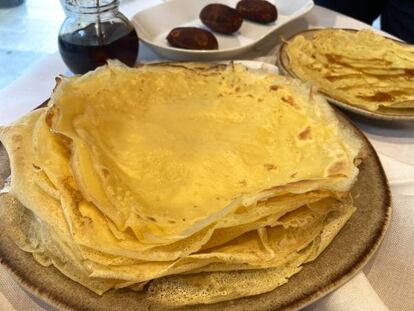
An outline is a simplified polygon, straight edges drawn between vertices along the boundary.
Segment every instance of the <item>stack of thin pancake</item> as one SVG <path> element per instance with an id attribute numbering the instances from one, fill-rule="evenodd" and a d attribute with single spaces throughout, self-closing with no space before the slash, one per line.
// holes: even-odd
<path id="1" fill-rule="evenodd" d="M 2 197 L 2 209 L 10 235 L 24 251 L 32 252 L 35 259 L 42 265 L 53 265 L 67 276 L 99 294 L 113 288 L 130 287 L 135 290 L 145 289 L 148 298 L 163 304 L 173 305 L 209 303 L 262 293 L 281 285 L 305 263 L 313 260 L 322 252 L 354 212 L 349 192 L 358 175 L 357 163 L 362 143 L 351 130 L 344 128 L 324 99 L 297 81 L 259 70 L 251 70 L 241 65 L 164 64 L 129 68 L 114 63 L 82 76 L 62 79 L 54 91 L 48 107 L 34 111 L 13 125 L 1 129 L 0 137 L 11 159 L 11 179 L 9 195 Z"/>
<path id="2" fill-rule="evenodd" d="M 413 46 L 397 42 L 383 37 L 369 30 L 353 31 L 334 29 L 322 29 L 316 31 L 313 37 L 307 38 L 301 35 L 288 42 L 286 51 L 289 58 L 290 66 L 295 75 L 301 79 L 312 81 L 325 93 L 336 99 L 372 111 L 385 110 L 414 109 L 414 50 Z"/>

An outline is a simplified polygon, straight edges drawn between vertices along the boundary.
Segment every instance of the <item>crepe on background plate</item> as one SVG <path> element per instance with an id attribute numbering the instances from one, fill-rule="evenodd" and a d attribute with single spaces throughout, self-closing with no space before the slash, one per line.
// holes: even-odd
<path id="1" fill-rule="evenodd" d="M 371 112 L 400 114 L 409 113 L 414 107 L 414 50 L 412 46 L 389 39 L 368 30 L 359 31 L 336 29 L 316 29 L 296 35 L 287 41 L 281 50 L 281 54 L 286 54 L 289 64 L 280 59 L 279 60 L 288 72 L 304 81 L 311 81 L 324 93 L 333 99 Z"/>
<path id="2" fill-rule="evenodd" d="M 313 260 L 324 250 L 355 210 L 349 192 L 358 175 L 361 141 L 352 131 L 342 126 L 325 100 L 297 81 L 258 70 L 249 70 L 241 65 L 216 65 L 182 64 L 148 65 L 133 69 L 112 63 L 86 75 L 63 79 L 55 90 L 48 107 L 34 111 L 9 127 L 1 128 L 0 137 L 10 157 L 12 174 L 9 194 L 1 197 L 2 212 L 10 235 L 23 250 L 33 253 L 34 258 L 43 265 L 53 265 L 64 274 L 99 294 L 113 288 L 129 287 L 135 290 L 145 290 L 149 301 L 163 306 L 210 303 L 263 293 L 281 285 L 305 263 Z"/>

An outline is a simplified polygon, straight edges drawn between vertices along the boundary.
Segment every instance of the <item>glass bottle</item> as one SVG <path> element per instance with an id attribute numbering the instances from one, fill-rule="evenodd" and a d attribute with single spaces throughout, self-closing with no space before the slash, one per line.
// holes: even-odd
<path id="1" fill-rule="evenodd" d="M 69 69 L 76 74 L 82 74 L 94 69 L 99 66 L 104 65 L 108 59 L 117 59 L 129 66 L 134 66 L 138 54 L 139 40 L 134 28 L 127 18 L 119 12 L 119 0 L 65 0 L 64 7 L 66 18 L 61 27 L 58 38 L 59 50 L 63 60 Z"/>

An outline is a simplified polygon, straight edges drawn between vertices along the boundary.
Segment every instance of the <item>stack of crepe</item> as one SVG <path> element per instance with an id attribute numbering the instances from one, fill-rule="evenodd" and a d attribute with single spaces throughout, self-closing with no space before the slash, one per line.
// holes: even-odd
<path id="1" fill-rule="evenodd" d="M 11 160 L 11 181 L 8 195 L 2 197 L 2 212 L 9 234 L 21 249 L 28 252 L 42 265 L 53 265 L 67 276 L 99 294 L 123 287 L 145 291 L 149 300 L 165 305 L 209 303 L 267 292 L 286 282 L 288 277 L 298 272 L 304 263 L 314 260 L 327 246 L 354 212 L 350 190 L 357 177 L 361 141 L 353 132 L 342 125 L 324 99 L 297 81 L 260 70 L 252 70 L 240 65 L 165 64 L 128 68 L 114 62 L 83 76 L 60 79 L 47 108 L 36 110 L 9 127 L 2 128 L 0 136 Z"/>
<path id="2" fill-rule="evenodd" d="M 316 30 L 312 37 L 306 37 L 301 35 L 295 36 L 293 40 L 289 41 L 286 48 L 286 52 L 289 59 L 291 69 L 295 75 L 301 79 L 313 81 L 318 88 L 331 97 L 370 111 L 395 111 L 399 109 L 414 109 L 414 47 L 381 36 L 369 30 L 351 31 L 333 29 Z"/>

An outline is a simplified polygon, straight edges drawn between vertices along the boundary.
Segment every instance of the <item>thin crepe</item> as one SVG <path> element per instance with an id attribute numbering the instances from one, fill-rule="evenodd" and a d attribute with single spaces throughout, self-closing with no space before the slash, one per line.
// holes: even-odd
<path id="1" fill-rule="evenodd" d="M 403 43 L 399 43 L 368 30 L 352 31 L 333 29 L 324 29 L 316 32 L 312 38 L 306 38 L 300 35 L 287 43 L 286 53 L 289 59 L 290 67 L 296 76 L 307 81 L 311 81 L 322 91 L 333 98 L 369 110 L 374 111 L 384 108 L 414 108 L 414 47 Z"/>
<path id="2" fill-rule="evenodd" d="M 206 69 L 197 71 L 175 66 L 145 66 L 134 70 L 114 65 L 110 65 L 87 75 L 63 80 L 55 90 L 51 100 L 51 129 L 69 139 L 71 144 L 73 174 L 83 196 L 93 203 L 123 232 L 129 227 L 143 244 L 167 244 L 187 237 L 231 213 L 241 206 L 248 206 L 274 195 L 272 189 L 305 180 L 315 181 L 315 188 L 327 182 L 333 191 L 342 191 L 339 181 L 353 183 L 358 172 L 352 162 L 358 141 L 347 132 L 338 130 L 338 122 L 326 105 L 314 105 L 320 99 L 309 94 L 304 87 L 280 76 L 249 71 L 241 65 Z M 307 149 L 306 158 L 301 151 Z"/>

